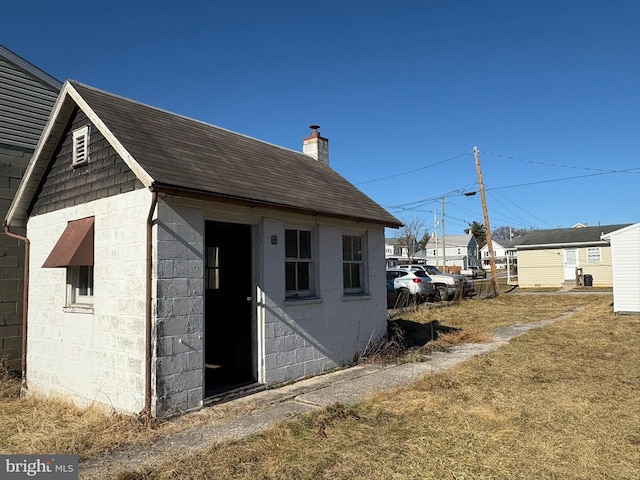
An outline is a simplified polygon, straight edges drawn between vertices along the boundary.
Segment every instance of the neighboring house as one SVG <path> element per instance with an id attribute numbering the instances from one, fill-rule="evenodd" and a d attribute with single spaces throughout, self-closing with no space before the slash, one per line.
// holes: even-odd
<path id="1" fill-rule="evenodd" d="M 408 250 L 407 246 L 402 246 L 399 241 L 395 238 L 385 238 L 385 258 L 387 267 L 392 267 L 397 265 L 401 263 L 409 263 Z"/>
<path id="2" fill-rule="evenodd" d="M 626 314 L 640 314 L 640 222 L 623 228 L 612 231 L 602 236 L 603 240 L 608 242 L 611 246 L 612 269 L 613 279 L 613 305 L 615 313 Z"/>
<path id="3" fill-rule="evenodd" d="M 605 226 L 586 227 L 545 230 L 536 230 L 529 232 L 522 237 L 520 244 L 516 246 L 518 261 L 518 282 L 521 287 L 560 287 L 565 283 L 576 284 L 576 279 L 580 272 L 584 275 L 591 275 L 594 286 L 612 286 L 611 251 L 610 244 L 601 239 L 602 235 L 609 233 L 627 226 L 628 225 L 609 225 Z"/>
<path id="4" fill-rule="evenodd" d="M 314 128 L 300 153 L 116 96 L 73 81 L 65 82 L 5 221 L 11 230 L 25 228 L 30 243 L 27 366 L 25 379 L 28 391 L 69 396 L 79 402 L 105 404 L 117 410 L 162 416 L 194 409 L 221 397 L 292 381 L 347 364 L 386 331 L 386 282 L 383 259 L 385 227 L 399 227 L 401 223 L 328 166 L 328 141 Z"/>
<path id="5" fill-rule="evenodd" d="M 510 240 L 492 240 L 496 269 L 503 270 L 509 266 L 512 271 L 516 271 L 518 262 L 516 246 L 521 242 L 520 238 Z M 487 270 L 490 270 L 490 259 L 488 242 L 480 248 L 481 267 Z"/>
<path id="6" fill-rule="evenodd" d="M 40 136 L 62 84 L 57 80 L 4 47 L 0 44 L 0 215 L 4 218 Z M 22 318 L 24 249 L 17 240 L 6 235 L 2 232 L 0 236 L 0 361 L 5 361 L 10 368 L 20 370 L 21 366 Z"/>
<path id="7" fill-rule="evenodd" d="M 465 269 L 471 266 L 479 266 L 478 257 L 478 245 L 476 239 L 471 233 L 467 235 L 445 236 L 443 243 L 442 237 L 431 236 L 427 243 L 426 247 L 416 257 L 431 265 L 437 265 L 442 266 L 445 259 L 444 254 L 446 254 L 446 267 L 458 267 Z"/>

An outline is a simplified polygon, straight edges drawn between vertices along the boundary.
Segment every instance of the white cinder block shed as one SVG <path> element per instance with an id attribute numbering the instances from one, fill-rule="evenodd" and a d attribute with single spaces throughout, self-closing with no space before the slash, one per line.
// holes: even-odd
<path id="1" fill-rule="evenodd" d="M 385 333 L 386 325 L 386 295 L 384 251 L 384 227 L 398 227 L 401 223 L 328 166 L 328 141 L 314 128 L 300 153 L 131 101 L 72 81 L 66 81 L 5 220 L 5 230 L 27 227 L 28 271 L 27 355 L 23 370 L 25 391 L 68 396 L 82 403 L 97 402 L 118 410 L 162 416 L 198 408 L 209 401 L 310 376 L 350 362 L 370 343 Z"/>
<path id="2" fill-rule="evenodd" d="M 613 282 L 614 312 L 624 314 L 640 314 L 640 223 L 636 223 L 623 228 L 619 229 L 602 236 L 602 239 L 610 243 L 611 247 Z"/>

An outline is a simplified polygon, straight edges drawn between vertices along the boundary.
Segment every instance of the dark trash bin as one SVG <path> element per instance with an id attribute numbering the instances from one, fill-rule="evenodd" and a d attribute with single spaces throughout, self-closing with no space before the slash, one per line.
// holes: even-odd
<path id="1" fill-rule="evenodd" d="M 593 276 L 590 274 L 584 274 L 583 278 L 584 282 L 584 286 L 588 286 L 589 287 L 593 286 Z"/>

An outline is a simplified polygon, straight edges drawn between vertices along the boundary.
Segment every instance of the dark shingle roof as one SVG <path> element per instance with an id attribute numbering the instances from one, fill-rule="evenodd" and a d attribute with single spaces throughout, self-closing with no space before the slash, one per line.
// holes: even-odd
<path id="1" fill-rule="evenodd" d="M 572 228 L 545 230 L 534 230 L 527 233 L 522 238 L 516 249 L 522 249 L 546 246 L 557 246 L 583 244 L 605 243 L 599 238 L 604 234 L 627 226 L 630 224 L 621 224 L 619 225 L 593 226 L 593 227 Z"/>
<path id="2" fill-rule="evenodd" d="M 370 221 L 390 226 L 400 226 L 399 221 L 331 168 L 302 153 L 273 145 L 253 138 L 126 99 L 70 80 L 70 83 L 143 169 L 152 177 L 156 186 L 174 188 L 181 191 L 197 192 L 224 198 L 249 201 L 254 203 L 306 212 Z"/>

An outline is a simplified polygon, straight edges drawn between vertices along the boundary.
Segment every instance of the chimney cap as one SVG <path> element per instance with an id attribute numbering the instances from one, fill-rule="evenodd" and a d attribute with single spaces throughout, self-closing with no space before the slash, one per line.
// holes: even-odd
<path id="1" fill-rule="evenodd" d="M 319 133 L 317 132 L 320 127 L 320 126 L 316 124 L 311 124 L 309 128 L 310 128 L 315 131 L 313 132 L 315 133 Z"/>

